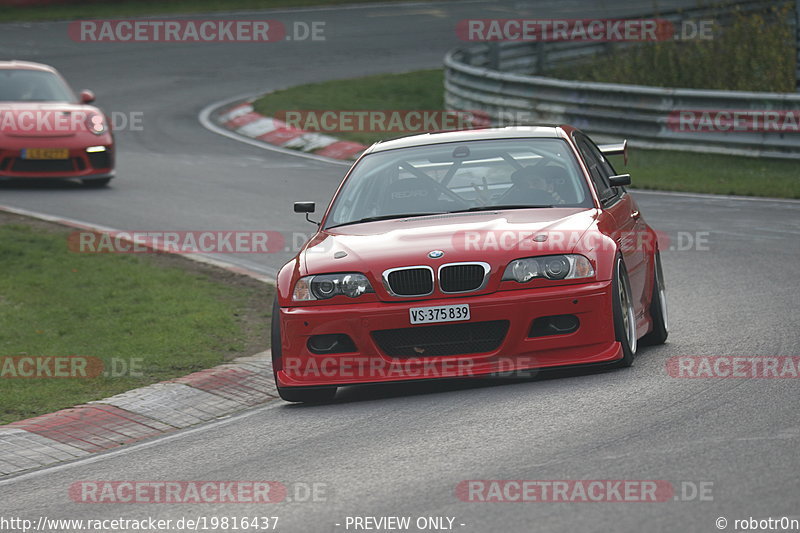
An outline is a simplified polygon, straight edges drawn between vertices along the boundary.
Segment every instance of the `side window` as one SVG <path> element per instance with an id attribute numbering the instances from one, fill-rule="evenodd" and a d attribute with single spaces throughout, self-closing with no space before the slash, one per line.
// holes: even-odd
<path id="1" fill-rule="evenodd" d="M 611 164 L 602 153 L 593 141 L 587 139 L 587 143 L 591 152 L 595 155 L 598 160 L 603 173 L 605 174 L 606 178 L 616 175 L 616 171 Z"/>
<path id="2" fill-rule="evenodd" d="M 609 177 L 616 174 L 613 168 L 600 151 L 587 137 L 579 134 L 575 136 L 579 150 L 584 158 L 597 191 L 599 197 L 601 201 L 606 202 L 613 199 L 618 196 L 618 190 L 610 186 Z"/>

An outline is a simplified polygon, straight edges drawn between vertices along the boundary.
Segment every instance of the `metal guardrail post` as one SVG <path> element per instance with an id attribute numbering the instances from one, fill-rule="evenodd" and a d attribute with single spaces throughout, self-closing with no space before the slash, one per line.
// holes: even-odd
<path id="1" fill-rule="evenodd" d="M 500 69 L 500 45 L 499 41 L 489 42 L 488 53 L 487 57 L 488 61 L 487 68 L 496 70 Z"/>
<path id="2" fill-rule="evenodd" d="M 535 42 L 536 58 L 535 69 L 533 74 L 537 75 L 541 75 L 546 70 L 547 64 L 547 53 L 545 45 L 543 42 Z"/>

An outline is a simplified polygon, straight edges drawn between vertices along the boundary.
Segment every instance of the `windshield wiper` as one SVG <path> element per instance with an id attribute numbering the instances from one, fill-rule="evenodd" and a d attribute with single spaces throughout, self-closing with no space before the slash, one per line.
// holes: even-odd
<path id="1" fill-rule="evenodd" d="M 509 209 L 524 209 L 547 208 L 553 208 L 553 205 L 489 205 L 485 206 L 479 206 L 471 207 L 466 209 L 451 211 L 448 213 L 456 213 L 480 211 L 506 210 Z"/>
<path id="2" fill-rule="evenodd" d="M 343 226 L 376 221 L 394 219 L 417 217 L 421 216 L 438 215 L 444 213 L 429 212 L 427 213 L 419 213 L 397 214 L 391 214 L 367 217 L 360 219 L 343 223 L 328 227 L 327 229 L 330 229 Z"/>

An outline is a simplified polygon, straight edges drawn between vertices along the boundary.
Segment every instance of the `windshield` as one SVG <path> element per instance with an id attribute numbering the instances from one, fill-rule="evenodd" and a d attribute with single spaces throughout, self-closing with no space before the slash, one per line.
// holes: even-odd
<path id="1" fill-rule="evenodd" d="M 485 140 L 432 145 L 379 152 L 365 156 L 352 171 L 336 199 L 326 223 L 327 228 L 342 225 L 373 220 L 449 212 L 501 208 L 592 207 L 586 182 L 567 143 L 561 139 L 528 138 L 524 139 Z"/>
<path id="2" fill-rule="evenodd" d="M 50 72 L 24 69 L 0 69 L 0 101 L 23 102 L 72 102 L 76 101 L 74 94 L 58 76 Z"/>

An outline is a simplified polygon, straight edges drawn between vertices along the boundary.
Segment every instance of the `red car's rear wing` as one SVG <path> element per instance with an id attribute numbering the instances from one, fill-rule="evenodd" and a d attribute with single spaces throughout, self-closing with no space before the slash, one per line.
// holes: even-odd
<path id="1" fill-rule="evenodd" d="M 606 144 L 598 145 L 598 147 L 603 154 L 607 156 L 610 155 L 623 155 L 623 159 L 626 166 L 628 161 L 627 144 L 627 140 L 624 140 L 620 143 L 610 144 Z"/>

